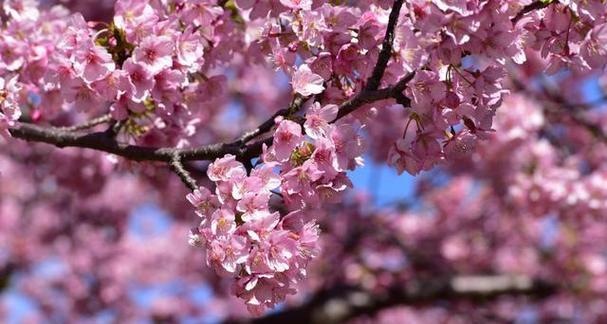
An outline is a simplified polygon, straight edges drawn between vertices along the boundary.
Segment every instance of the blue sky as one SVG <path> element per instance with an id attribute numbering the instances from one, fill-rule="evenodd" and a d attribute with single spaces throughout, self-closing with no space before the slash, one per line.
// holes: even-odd
<path id="1" fill-rule="evenodd" d="M 349 173 L 350 178 L 353 183 L 355 190 L 360 190 L 368 192 L 374 198 L 373 202 L 378 206 L 382 206 L 400 200 L 405 200 L 411 197 L 414 191 L 414 185 L 415 177 L 405 173 L 399 176 L 394 169 L 382 164 L 376 164 L 369 158 L 365 158 L 365 167 L 361 167 Z"/>

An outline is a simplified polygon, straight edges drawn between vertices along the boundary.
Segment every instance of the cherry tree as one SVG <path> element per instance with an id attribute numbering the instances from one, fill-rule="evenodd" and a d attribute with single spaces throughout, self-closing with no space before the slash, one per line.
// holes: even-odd
<path id="1" fill-rule="evenodd" d="M 324 1 L 320 0 L 168 0 L 64 1 L 6 0 L 2 2 L 0 54 L 0 292 L 24 297 L 29 305 L 23 321 L 133 321 L 145 319 L 162 322 L 207 321 L 279 323 L 512 322 L 577 321 L 595 323 L 607 321 L 607 121 L 602 87 L 607 81 L 607 2 L 599 0 Z M 364 167 L 365 159 L 417 176 L 415 194 L 408 200 L 379 206 L 362 188 L 353 188 L 350 172 Z M 160 231 L 139 209 L 150 203 L 162 223 Z M 13 319 L 15 311 L 7 297 L 0 300 L 0 315 Z M 163 291 L 151 302 L 141 302 L 156 289 Z M 590 101 L 588 88 L 602 93 Z"/>

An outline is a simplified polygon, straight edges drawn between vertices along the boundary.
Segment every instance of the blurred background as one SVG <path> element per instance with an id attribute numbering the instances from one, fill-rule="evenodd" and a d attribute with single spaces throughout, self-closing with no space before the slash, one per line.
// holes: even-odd
<path id="1" fill-rule="evenodd" d="M 581 75 L 563 71 L 553 77 L 535 73 L 541 59 L 530 55 L 530 62 L 519 68 L 526 86 L 507 97 L 495 120 L 496 131 L 467 156 L 417 176 L 399 175 L 385 164 L 389 146 L 402 132 L 402 126 L 389 123 L 403 114 L 396 108 L 386 112 L 364 131 L 370 147 L 364 166 L 349 174 L 354 186 L 342 204 L 326 206 L 321 225 L 323 253 L 313 264 L 300 292 L 263 319 L 268 322 L 329 322 L 331 314 L 346 311 L 347 316 L 335 317 L 355 323 L 545 323 L 607 323 L 607 166 L 605 91 L 605 75 L 590 74 Z M 149 323 L 215 323 L 243 321 L 249 316 L 241 301 L 229 295 L 231 285 L 206 267 L 204 254 L 186 244 L 188 231 L 198 220 L 185 199 L 187 188 L 169 171 L 152 164 L 120 163 L 100 153 L 13 141 L 0 147 L 0 321 L 8 323 L 126 322 Z M 241 78 L 229 86 L 228 95 L 238 94 L 240 101 L 218 100 L 227 109 L 217 117 L 201 116 L 201 123 L 210 126 L 199 134 L 201 143 L 232 137 L 270 115 L 272 111 L 289 102 L 285 76 L 271 71 L 230 70 Z M 59 2 L 93 20 L 106 21 L 111 17 L 113 1 L 67 0 Z M 188 166 L 203 185 L 207 184 L 204 162 Z M 584 122 L 569 117 L 568 111 L 583 111 Z M 267 91 L 268 87 L 287 91 Z"/>

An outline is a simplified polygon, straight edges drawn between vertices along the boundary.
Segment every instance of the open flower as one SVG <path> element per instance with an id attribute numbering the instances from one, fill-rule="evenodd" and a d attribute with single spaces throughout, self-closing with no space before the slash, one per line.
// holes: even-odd
<path id="1" fill-rule="evenodd" d="M 159 73 L 164 69 L 171 67 L 173 63 L 172 58 L 174 45 L 171 39 L 166 36 L 148 36 L 142 40 L 139 46 L 134 50 L 133 54 L 134 62 L 142 65 L 147 69 L 150 74 L 155 75 Z"/>
<path id="2" fill-rule="evenodd" d="M 128 72 L 130 83 L 130 88 L 127 92 L 131 97 L 132 100 L 136 102 L 140 102 L 144 100 L 148 95 L 154 86 L 155 82 L 153 76 L 147 68 L 140 64 L 133 62 L 132 59 L 129 59 L 124 63 L 123 68 Z"/>
<path id="3" fill-rule="evenodd" d="M 303 64 L 294 72 L 292 80 L 292 84 L 294 92 L 298 93 L 306 97 L 315 94 L 319 94 L 325 89 L 323 84 L 324 80 L 321 76 L 316 74 L 311 71 L 308 65 Z"/>
<path id="4" fill-rule="evenodd" d="M 275 154 L 276 159 L 280 161 L 284 161 L 289 159 L 293 151 L 301 142 L 303 138 L 301 131 L 301 126 L 294 122 L 287 120 L 282 120 L 276 130 L 274 138 L 274 144 L 273 146 Z"/>
<path id="5" fill-rule="evenodd" d="M 307 135 L 314 139 L 318 139 L 322 137 L 327 136 L 330 126 L 329 122 L 332 122 L 337 116 L 339 108 L 337 105 L 331 104 L 321 107 L 319 102 L 315 102 L 309 109 L 306 115 L 306 120 L 304 124 L 304 128 Z"/>
<path id="6" fill-rule="evenodd" d="M 77 52 L 76 59 L 74 66 L 75 71 L 87 82 L 90 83 L 100 80 L 108 76 L 115 68 L 115 64 L 112 59 L 112 57 L 104 48 L 97 46 L 91 42 L 86 45 L 84 49 Z"/>

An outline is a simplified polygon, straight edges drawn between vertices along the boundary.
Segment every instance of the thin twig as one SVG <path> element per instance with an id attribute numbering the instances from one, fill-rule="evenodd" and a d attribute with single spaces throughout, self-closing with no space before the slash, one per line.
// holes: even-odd
<path id="1" fill-rule="evenodd" d="M 402 103 L 407 107 L 408 107 L 410 103 L 409 99 L 404 96 L 402 92 L 415 75 L 415 71 L 409 73 L 395 84 L 394 86 L 374 91 L 366 91 L 364 90 L 353 98 L 341 105 L 336 118 L 333 122 L 338 120 L 353 112 L 366 104 L 385 99 L 399 99 L 399 95 Z M 407 98 L 405 100 L 401 97 Z"/>
<path id="2" fill-rule="evenodd" d="M 60 130 L 67 131 L 71 131 L 71 132 L 89 129 L 99 125 L 104 124 L 109 122 L 113 119 L 112 118 L 110 114 L 105 114 L 105 115 L 89 120 L 84 123 L 72 126 L 63 127 L 59 127 Z"/>
<path id="3" fill-rule="evenodd" d="M 175 154 L 173 158 L 169 164 L 171 168 L 179 177 L 182 181 L 189 189 L 193 191 L 199 188 L 196 181 L 184 167 L 182 163 L 179 155 Z"/>
<path id="4" fill-rule="evenodd" d="M 526 6 L 516 14 L 516 16 L 511 19 L 511 23 L 515 24 L 526 15 L 526 14 L 536 10 L 540 10 L 545 8 L 554 3 L 558 3 L 558 1 L 536 1 Z"/>

